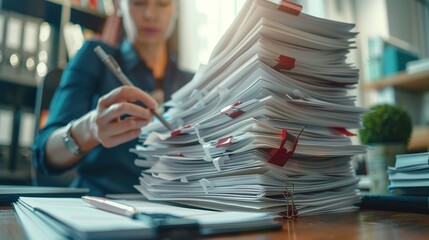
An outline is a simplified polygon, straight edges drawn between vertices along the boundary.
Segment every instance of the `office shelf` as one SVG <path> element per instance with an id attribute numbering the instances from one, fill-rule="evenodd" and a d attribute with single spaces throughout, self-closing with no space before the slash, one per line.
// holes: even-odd
<path id="1" fill-rule="evenodd" d="M 429 126 L 415 126 L 413 129 L 412 135 L 408 146 L 408 150 L 410 151 L 429 150 Z"/>
<path id="2" fill-rule="evenodd" d="M 107 16 L 103 13 L 89 7 L 75 6 L 71 5 L 72 0 L 0 0 L 0 10 L 5 18 L 5 25 L 0 26 L 0 36 L 6 36 L 6 28 L 8 21 L 8 17 L 12 16 L 22 22 L 23 26 L 32 21 L 39 25 L 43 22 L 47 22 L 51 26 L 50 31 L 50 39 L 42 43 L 39 42 L 37 37 L 28 38 L 37 42 L 37 48 L 32 53 L 24 52 L 22 49 L 24 30 L 22 30 L 22 37 L 19 50 L 13 49 L 13 51 L 19 53 L 23 60 L 31 55 L 37 59 L 37 53 L 42 50 L 47 52 L 46 72 L 62 67 L 66 64 L 68 60 L 65 43 L 63 36 L 63 26 L 70 22 L 81 25 L 85 29 L 89 29 L 95 32 L 101 32 Z M 7 156 L 3 156 L 9 169 L 0 172 L 0 182 L 28 182 L 29 176 L 29 165 L 20 165 L 19 162 L 22 158 L 20 142 L 21 114 L 34 111 L 37 86 L 39 76 L 29 74 L 23 64 L 24 60 L 20 63 L 19 67 L 12 71 L 4 58 L 0 65 L 0 109 L 5 108 L 9 109 L 13 112 L 12 121 L 12 127 L 10 139 L 10 143 L 7 149 Z M 9 54 L 13 53 L 11 49 L 7 48 L 6 43 L 0 39 L 0 49 L 6 57 L 6 48 Z M 98 0 L 103 4 L 109 0 Z"/>
<path id="3" fill-rule="evenodd" d="M 379 90 L 386 87 L 392 87 L 410 90 L 418 92 L 422 92 L 429 91 L 429 71 L 411 74 L 404 72 L 400 73 L 396 75 L 384 78 L 375 82 L 370 83 L 366 84 L 366 89 L 371 90 Z"/>
<path id="4" fill-rule="evenodd" d="M 105 18 L 106 16 L 107 15 L 99 11 L 91 9 L 81 6 L 77 6 L 71 3 L 71 9 L 78 11 L 84 12 L 90 15 L 95 16 L 101 18 Z M 45 1 L 50 2 L 61 6 L 67 4 L 64 2 L 68 0 L 47 0 Z"/>
<path id="5" fill-rule="evenodd" d="M 34 101 L 36 94 L 36 86 L 24 85 L 17 83 L 7 81 L 0 77 L 0 89 L 7 89 L 7 91 L 2 92 L 0 95 L 0 105 L 9 105 L 13 107 L 19 106 L 31 109 L 35 108 L 34 107 Z"/>
<path id="6" fill-rule="evenodd" d="M 401 89 L 416 93 L 417 94 L 426 94 L 429 90 L 429 71 L 422 72 L 416 73 L 411 74 L 404 72 L 378 80 L 378 81 L 365 84 L 365 90 L 382 90 L 383 88 L 392 87 L 397 89 Z M 413 132 L 409 143 L 408 150 L 413 152 L 418 151 L 427 151 L 429 148 L 429 126 L 413 126 Z"/>

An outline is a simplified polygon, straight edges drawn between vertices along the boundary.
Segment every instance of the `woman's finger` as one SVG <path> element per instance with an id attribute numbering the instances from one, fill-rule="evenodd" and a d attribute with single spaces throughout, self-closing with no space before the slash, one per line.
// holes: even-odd
<path id="1" fill-rule="evenodd" d="M 100 98 L 98 104 L 102 109 L 106 108 L 115 103 L 124 102 L 130 102 L 137 101 L 142 103 L 146 106 L 151 109 L 156 109 L 157 105 L 156 100 L 151 97 L 151 96 L 140 89 L 135 87 L 127 86 L 123 86 L 113 90 Z"/>
<path id="2" fill-rule="evenodd" d="M 140 130 L 130 130 L 132 131 L 125 132 L 111 137 L 107 139 L 104 139 L 101 143 L 104 147 L 109 148 L 114 147 L 125 142 L 127 142 L 137 138 L 140 134 Z"/>
<path id="3" fill-rule="evenodd" d="M 116 135 L 118 135 L 131 131 L 136 130 L 140 131 L 141 128 L 149 123 L 149 121 L 144 119 L 136 119 L 131 117 L 126 119 L 110 123 L 110 124 L 101 130 L 99 132 L 99 136 L 104 140 Z"/>
<path id="4" fill-rule="evenodd" d="M 104 125 L 108 124 L 113 121 L 117 121 L 119 117 L 126 115 L 128 115 L 138 119 L 151 120 L 153 117 L 152 113 L 147 109 L 132 103 L 123 102 L 121 103 L 116 103 L 108 107 L 108 108 L 103 111 L 98 113 L 97 120 L 97 124 L 102 125 Z"/>

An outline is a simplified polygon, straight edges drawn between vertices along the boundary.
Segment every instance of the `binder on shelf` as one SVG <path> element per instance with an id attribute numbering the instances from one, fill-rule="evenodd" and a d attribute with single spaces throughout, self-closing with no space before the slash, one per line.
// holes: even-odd
<path id="1" fill-rule="evenodd" d="M 87 8 L 88 6 L 88 4 L 89 0 L 80 0 L 80 6 L 84 8 Z"/>
<path id="2" fill-rule="evenodd" d="M 1 68 L 4 58 L 4 46 L 5 30 L 5 26 L 6 16 L 5 12 L 1 11 L 0 12 L 0 68 Z"/>
<path id="3" fill-rule="evenodd" d="M 31 85 L 36 85 L 35 76 L 36 69 L 38 62 L 37 56 L 39 45 L 39 32 L 40 26 L 42 21 L 39 19 L 31 17 L 27 17 L 24 22 L 23 29 L 22 47 L 21 51 L 22 59 L 20 74 L 24 81 L 28 82 Z"/>
<path id="4" fill-rule="evenodd" d="M 98 8 L 98 0 L 88 0 L 88 4 L 87 2 L 88 5 L 86 7 L 91 10 L 97 10 Z"/>
<path id="5" fill-rule="evenodd" d="M 103 9 L 104 13 L 106 16 L 110 16 L 110 15 L 114 14 L 115 10 L 115 8 L 113 0 L 103 0 L 105 1 L 101 1 L 102 6 L 103 4 Z"/>
<path id="6" fill-rule="evenodd" d="M 25 169 L 29 168 L 31 164 L 31 147 L 33 143 L 35 127 L 35 118 L 33 112 L 23 111 L 21 115 L 20 128 L 18 142 L 19 149 L 19 153 L 17 165 L 18 168 Z"/>
<path id="7" fill-rule="evenodd" d="M 22 46 L 22 40 L 24 20 L 24 16 L 16 13 L 8 12 L 7 16 L 5 28 L 4 51 L 4 60 L 2 66 L 1 72 L 3 77 L 7 79 L 12 79 L 18 81 L 17 75 L 19 77 L 20 68 L 22 61 L 22 56 L 20 50 Z"/>
<path id="8" fill-rule="evenodd" d="M 73 0 L 72 3 L 73 6 L 80 6 L 81 2 L 81 0 Z"/>
<path id="9" fill-rule="evenodd" d="M 67 23 L 64 27 L 64 38 L 66 46 L 66 48 L 69 59 L 71 59 L 81 47 L 83 44 L 85 39 L 84 36 L 81 26 L 79 24 Z"/>
<path id="10" fill-rule="evenodd" d="M 104 1 L 97 1 L 97 6 L 96 11 L 102 14 L 106 13 L 105 12 L 104 5 Z"/>
<path id="11" fill-rule="evenodd" d="M 13 111 L 11 108 L 0 106 L 0 161 L 0 169 L 6 169 L 8 168 L 9 156 L 9 148 L 11 144 L 12 139 L 13 119 Z"/>
<path id="12" fill-rule="evenodd" d="M 49 23 L 45 22 L 40 24 L 38 42 L 39 40 L 39 45 L 37 57 L 36 78 L 36 82 L 37 84 L 43 79 L 54 64 L 54 60 L 53 56 L 54 50 L 54 45 L 53 41 L 54 35 L 54 30 Z"/>

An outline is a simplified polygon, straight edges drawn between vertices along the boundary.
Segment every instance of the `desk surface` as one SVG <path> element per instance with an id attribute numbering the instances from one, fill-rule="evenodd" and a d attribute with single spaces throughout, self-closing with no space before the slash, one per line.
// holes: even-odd
<path id="1" fill-rule="evenodd" d="M 427 240 L 429 235 L 429 214 L 419 214 L 395 212 L 366 210 L 357 212 L 334 214 L 330 214 L 315 216 L 299 217 L 295 219 L 283 220 L 283 228 L 281 231 L 267 232 L 262 232 L 212 238 L 210 239 L 250 239 L 265 240 L 288 239 L 294 240 L 297 239 L 303 240 L 310 239 L 345 239 L 349 240 L 356 239 L 412 239 L 414 240 L 423 239 Z M 20 239 L 24 239 L 24 235 L 14 214 L 10 207 L 0 207 L 0 238 L 13 240 Z"/>

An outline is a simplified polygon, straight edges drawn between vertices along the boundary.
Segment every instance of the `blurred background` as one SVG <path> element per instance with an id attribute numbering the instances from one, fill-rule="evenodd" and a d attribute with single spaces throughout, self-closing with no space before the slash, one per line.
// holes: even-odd
<path id="1" fill-rule="evenodd" d="M 113 0 L 0 0 L 0 184 L 31 184 L 31 158 L 29 152 L 36 130 L 43 125 L 45 103 L 38 92 L 45 77 L 51 73 L 63 68 L 80 47 L 85 39 L 99 38 L 114 45 L 121 39 L 121 30 L 112 31 L 118 24 Z M 356 90 L 349 93 L 357 96 L 357 105 L 367 107 L 383 103 L 404 107 L 411 117 L 413 126 L 412 136 L 407 146 L 407 152 L 418 152 L 429 151 L 429 0 L 295 0 L 303 6 L 303 12 L 319 17 L 346 22 L 355 23 L 358 34 L 356 47 L 349 55 L 347 61 L 360 68 L 360 82 Z M 212 49 L 237 15 L 245 0 L 178 0 L 179 7 L 178 22 L 175 32 L 169 43 L 171 50 L 178 55 L 179 65 L 183 68 L 195 72 L 199 65 L 207 63 Z M 358 173 L 365 174 L 364 156 L 357 156 L 355 161 Z M 357 136 L 354 142 L 359 143 Z"/>

